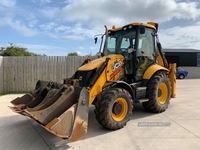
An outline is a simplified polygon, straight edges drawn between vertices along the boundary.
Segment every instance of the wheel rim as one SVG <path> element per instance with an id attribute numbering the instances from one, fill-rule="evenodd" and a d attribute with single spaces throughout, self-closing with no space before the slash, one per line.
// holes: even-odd
<path id="1" fill-rule="evenodd" d="M 179 78 L 182 79 L 185 77 L 182 75 L 181 74 Z"/>
<path id="2" fill-rule="evenodd" d="M 128 105 L 125 99 L 123 98 L 119 98 L 115 100 L 112 107 L 112 118 L 116 121 L 121 121 L 126 117 L 128 110 Z"/>
<path id="3" fill-rule="evenodd" d="M 158 90 L 158 100 L 160 104 L 164 104 L 166 102 L 168 95 L 168 89 L 166 84 L 165 83 L 161 83 Z"/>

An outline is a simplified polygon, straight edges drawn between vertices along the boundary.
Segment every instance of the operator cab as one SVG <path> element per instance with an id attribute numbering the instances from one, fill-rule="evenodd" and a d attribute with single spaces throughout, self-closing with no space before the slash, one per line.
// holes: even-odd
<path id="1" fill-rule="evenodd" d="M 156 61 L 155 39 L 153 35 L 155 35 L 154 33 L 156 32 L 154 28 L 150 28 L 142 25 L 134 25 L 130 24 L 121 28 L 120 28 L 108 30 L 107 42 L 104 42 L 108 44 L 106 44 L 103 51 L 103 55 L 116 54 L 122 54 L 125 58 L 125 73 L 129 82 L 141 81 L 145 70 L 151 65 L 155 63 Z"/>

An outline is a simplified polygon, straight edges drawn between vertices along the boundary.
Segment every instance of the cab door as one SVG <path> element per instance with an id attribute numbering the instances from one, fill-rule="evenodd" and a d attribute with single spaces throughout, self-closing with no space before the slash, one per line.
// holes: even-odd
<path id="1" fill-rule="evenodd" d="M 135 80 L 138 81 L 142 80 L 143 79 L 143 75 L 145 71 L 150 65 L 154 64 L 156 59 L 155 52 L 155 40 L 153 35 L 155 35 L 151 33 L 156 31 L 152 30 L 154 29 L 146 28 L 144 34 L 139 34 L 138 42 L 137 46 L 138 45 L 136 53 L 137 64 L 136 67 Z"/>

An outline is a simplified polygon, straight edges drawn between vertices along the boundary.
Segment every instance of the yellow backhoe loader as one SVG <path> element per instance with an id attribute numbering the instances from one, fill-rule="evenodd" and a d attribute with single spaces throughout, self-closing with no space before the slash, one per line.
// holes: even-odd
<path id="1" fill-rule="evenodd" d="M 153 22 L 144 23 L 134 22 L 117 28 L 114 26 L 109 30 L 105 25 L 105 34 L 101 34 L 101 40 L 100 49 L 98 53 L 98 58 L 92 61 L 88 59 L 84 61 L 71 78 L 65 78 L 62 84 L 59 84 L 55 82 L 39 81 L 36 84 L 35 90 L 11 101 L 14 106 L 9 107 L 15 112 L 29 117 L 38 122 L 40 125 L 53 134 L 64 139 L 68 139 L 70 141 L 75 141 L 81 137 L 87 132 L 88 124 L 88 112 L 89 108 L 93 103 L 96 107 L 94 112 L 97 120 L 103 127 L 114 130 L 123 128 L 130 119 L 133 109 L 133 103 L 140 102 L 147 111 L 158 113 L 165 111 L 168 107 L 171 97 L 176 97 L 176 87 L 175 64 L 168 64 L 159 41 L 157 33 L 158 28 L 158 24 Z M 95 36 L 95 41 L 97 41 L 98 36 Z"/>

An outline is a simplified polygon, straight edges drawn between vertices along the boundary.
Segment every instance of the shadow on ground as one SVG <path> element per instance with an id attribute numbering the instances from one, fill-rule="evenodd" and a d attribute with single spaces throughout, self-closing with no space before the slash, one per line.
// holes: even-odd
<path id="1" fill-rule="evenodd" d="M 158 113 L 153 113 L 146 110 L 145 109 L 142 105 L 141 103 L 135 103 L 134 105 L 133 114 L 131 118 L 131 120 L 142 118 L 152 116 L 157 114 Z"/>

